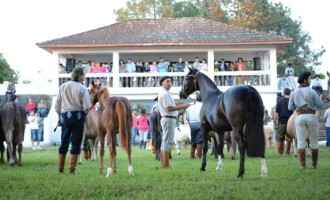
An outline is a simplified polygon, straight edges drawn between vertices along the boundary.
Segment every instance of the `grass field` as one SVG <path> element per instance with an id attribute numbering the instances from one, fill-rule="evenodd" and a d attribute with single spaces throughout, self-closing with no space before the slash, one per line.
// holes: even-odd
<path id="1" fill-rule="evenodd" d="M 237 179 L 239 160 L 232 161 L 228 153 L 225 154 L 223 171 L 216 171 L 216 161 L 213 156 L 209 156 L 205 172 L 199 172 L 201 160 L 197 159 L 189 160 L 189 149 L 182 150 L 181 155 L 173 154 L 173 158 L 170 162 L 172 169 L 160 169 L 160 162 L 156 160 L 149 150 L 141 150 L 137 147 L 133 147 L 132 154 L 134 173 L 133 177 L 128 177 L 127 162 L 127 155 L 118 147 L 117 161 L 118 171 L 109 178 L 105 178 L 105 172 L 99 174 L 99 162 L 84 161 L 82 165 L 77 166 L 76 175 L 68 175 L 69 156 L 67 156 L 64 174 L 58 174 L 57 169 L 57 147 L 50 146 L 38 152 L 27 147 L 23 151 L 23 167 L 10 167 L 7 162 L 0 165 L 0 199 L 155 199 L 159 200 L 168 199 L 264 199 L 328 199 L 330 192 L 330 148 L 320 147 L 318 168 L 316 170 L 310 169 L 311 158 L 307 156 L 307 170 L 300 170 L 298 158 L 283 156 L 278 158 L 273 149 L 266 151 L 266 162 L 268 169 L 268 177 L 260 177 L 260 158 L 247 158 L 245 164 L 245 175 L 243 179 Z M 107 153 L 105 159 L 106 166 L 109 159 Z"/>

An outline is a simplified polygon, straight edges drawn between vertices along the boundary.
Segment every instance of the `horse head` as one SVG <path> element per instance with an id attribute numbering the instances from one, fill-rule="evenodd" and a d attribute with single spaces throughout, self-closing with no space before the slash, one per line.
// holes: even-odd
<path id="1" fill-rule="evenodd" d="M 188 67 L 189 71 L 187 75 L 185 77 L 182 88 L 179 94 L 180 99 L 187 99 L 189 96 L 191 94 L 199 89 L 197 82 L 196 77 L 199 72 L 198 70 Z"/>

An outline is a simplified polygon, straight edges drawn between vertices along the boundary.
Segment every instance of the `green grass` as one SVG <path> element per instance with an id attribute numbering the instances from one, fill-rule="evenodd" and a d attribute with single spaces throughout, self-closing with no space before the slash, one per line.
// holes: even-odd
<path id="1" fill-rule="evenodd" d="M 68 175 L 69 156 L 67 156 L 64 174 L 58 174 L 57 169 L 57 147 L 45 147 L 44 151 L 34 151 L 29 148 L 23 149 L 23 167 L 10 167 L 7 162 L 0 165 L 0 199 L 155 199 L 159 200 L 164 199 L 168 200 L 181 199 L 280 199 L 327 199 L 330 192 L 329 176 L 330 164 L 330 148 L 320 147 L 318 168 L 314 170 L 310 169 L 311 158 L 307 156 L 307 170 L 300 170 L 298 158 L 283 156 L 278 158 L 273 149 L 266 151 L 266 162 L 268 169 L 268 177 L 260 177 L 260 159 L 254 158 L 246 158 L 245 165 L 245 174 L 243 179 L 237 179 L 239 160 L 231 161 L 228 152 L 225 155 L 223 171 L 216 171 L 216 161 L 213 156 L 209 156 L 205 172 L 199 172 L 201 159 L 189 160 L 189 149 L 182 150 L 181 155 L 173 154 L 173 158 L 170 162 L 172 169 L 160 169 L 160 162 L 156 160 L 149 150 L 141 150 L 137 147 L 133 147 L 132 154 L 134 177 L 128 177 L 127 155 L 118 147 L 117 159 L 118 171 L 108 179 L 104 177 L 109 157 L 106 147 L 105 166 L 104 174 L 99 174 L 99 162 L 84 161 L 82 165 L 77 165 L 76 175 Z"/>

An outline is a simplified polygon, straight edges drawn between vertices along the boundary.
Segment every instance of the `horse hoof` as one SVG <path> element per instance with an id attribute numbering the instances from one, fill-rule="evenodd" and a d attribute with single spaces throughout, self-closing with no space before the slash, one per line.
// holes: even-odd
<path id="1" fill-rule="evenodd" d="M 205 171 L 205 168 L 203 169 L 204 168 L 200 168 L 200 171 Z"/>

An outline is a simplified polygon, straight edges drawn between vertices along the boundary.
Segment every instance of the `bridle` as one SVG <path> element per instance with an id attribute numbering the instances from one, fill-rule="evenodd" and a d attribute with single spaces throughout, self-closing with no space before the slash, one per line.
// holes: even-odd
<path id="1" fill-rule="evenodd" d="M 193 79 L 194 77 L 195 92 L 197 97 L 197 79 L 196 81 L 197 75 L 201 72 L 199 71 L 194 75 L 187 75 L 188 78 L 192 77 Z M 194 99 L 190 97 L 190 96 L 186 94 L 185 89 L 185 85 L 183 85 L 183 90 L 182 94 L 184 95 L 189 99 L 194 101 L 194 105 L 196 103 L 197 99 Z"/>

